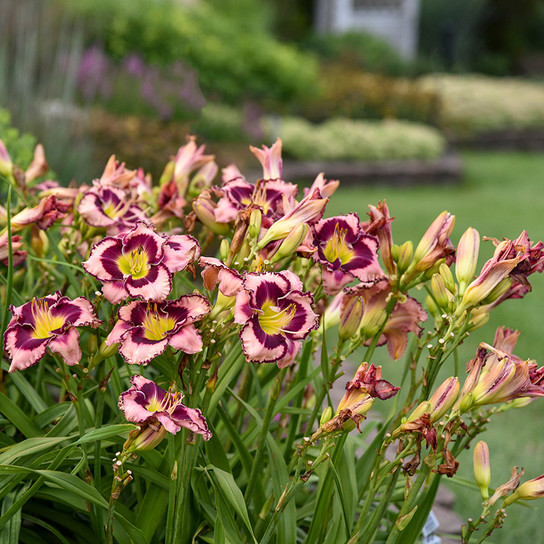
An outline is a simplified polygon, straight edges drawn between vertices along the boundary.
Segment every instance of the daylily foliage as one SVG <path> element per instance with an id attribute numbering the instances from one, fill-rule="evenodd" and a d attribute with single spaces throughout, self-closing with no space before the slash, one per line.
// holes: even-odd
<path id="1" fill-rule="evenodd" d="M 191 137 L 166 166 L 157 184 L 139 168 L 132 170 L 111 157 L 100 178 L 64 188 L 46 177 L 47 163 L 41 146 L 26 172 L 16 167 L 0 140 L 0 175 L 10 188 L 9 205 L 0 208 L 0 259 L 5 273 L 4 352 L 10 374 L 2 374 L 0 464 L 8 477 L 0 495 L 7 498 L 0 521 L 22 519 L 29 525 L 43 511 L 43 526 L 74 541 L 93 530 L 108 542 L 293 542 L 408 543 L 417 541 L 440 476 L 455 477 L 458 453 L 469 447 L 494 413 L 522 406 L 544 395 L 544 367 L 513 354 L 519 333 L 500 327 L 492 346 L 482 341 L 463 374 L 438 382 L 440 370 L 453 359 L 459 345 L 506 299 L 521 299 L 532 289 L 528 277 L 544 269 L 544 243 L 532 243 L 524 230 L 516 240 L 490 238 L 496 251 L 477 273 L 480 233 L 467 228 L 456 248 L 451 240 L 456 218 L 447 210 L 439 214 L 417 243 L 393 240 L 394 220 L 385 201 L 369 206 L 368 221 L 353 213 L 328 217 L 326 206 L 340 183 L 319 174 L 304 192 L 283 177 L 281 141 L 251 151 L 264 169 L 261 177 L 247 180 L 234 164 L 225 166 L 219 178 L 216 161 Z M 474 448 L 475 477 L 484 499 L 482 516 L 464 526 L 463 542 L 470 542 L 484 521 L 488 535 L 504 521 L 504 508 L 517 501 L 543 496 L 542 476 L 519 485 L 522 473 L 517 472 L 489 498 L 491 454 L 483 441 Z M 391 378 L 393 365 L 405 365 L 401 383 Z M 338 404 L 332 391 L 338 382 L 345 393 Z M 386 419 L 374 408 L 382 403 L 391 414 Z M 380 420 L 371 444 L 367 439 L 376 421 Z M 72 496 L 77 515 L 65 509 Z M 63 511 L 57 521 L 47 513 Z"/>

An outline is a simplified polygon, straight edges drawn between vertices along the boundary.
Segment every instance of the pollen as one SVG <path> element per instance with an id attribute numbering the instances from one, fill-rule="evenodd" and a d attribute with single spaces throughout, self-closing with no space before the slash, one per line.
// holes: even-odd
<path id="1" fill-rule="evenodd" d="M 31 308 L 32 315 L 34 319 L 34 338 L 43 339 L 51 337 L 53 332 L 61 328 L 65 323 L 66 319 L 62 316 L 53 316 L 49 306 L 44 299 L 38 299 L 34 298 L 32 301 Z"/>
<path id="2" fill-rule="evenodd" d="M 258 316 L 259 325 L 266 334 L 271 335 L 290 332 L 286 327 L 290 324 L 296 313 L 296 306 L 294 303 L 281 310 L 270 302 L 266 302 L 262 308 L 262 314 Z"/>
<path id="3" fill-rule="evenodd" d="M 176 320 L 166 314 L 161 315 L 158 310 L 156 302 L 155 304 L 148 304 L 147 308 L 148 310 L 146 315 L 143 320 L 142 325 L 144 329 L 144 337 L 149 340 L 154 341 L 158 341 L 163 340 L 176 325 Z"/>
<path id="4" fill-rule="evenodd" d="M 346 241 L 347 229 L 343 229 L 339 227 L 338 222 L 331 237 L 327 242 L 325 247 L 323 253 L 327 260 L 332 263 L 339 259 L 342 265 L 351 261 L 354 255 L 353 251 Z"/>
<path id="5" fill-rule="evenodd" d="M 119 269 L 123 274 L 125 276 L 130 276 L 134 279 L 140 279 L 145 277 L 150 269 L 148 256 L 141 244 L 137 249 L 135 249 L 128 253 L 123 253 L 119 258 L 117 262 Z"/>

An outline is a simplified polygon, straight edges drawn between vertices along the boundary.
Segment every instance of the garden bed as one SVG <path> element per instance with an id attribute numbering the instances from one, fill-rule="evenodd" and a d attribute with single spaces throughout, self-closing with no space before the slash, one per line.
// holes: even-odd
<path id="1" fill-rule="evenodd" d="M 544 150 L 544 129 L 511 129 L 477 134 L 467 137 L 452 137 L 450 140 L 452 144 L 482 150 L 527 151 L 540 151 Z"/>

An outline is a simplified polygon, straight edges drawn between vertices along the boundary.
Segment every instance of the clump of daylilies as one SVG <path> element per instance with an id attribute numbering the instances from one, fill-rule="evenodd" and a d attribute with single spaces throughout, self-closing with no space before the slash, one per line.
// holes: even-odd
<path id="1" fill-rule="evenodd" d="M 501 326 L 492 345 L 481 341 L 465 372 L 437 383 L 438 373 L 468 335 L 486 322 L 492 309 L 508 299 L 522 299 L 531 289 L 528 276 L 544 269 L 544 243 L 532 243 L 524 230 L 516 240 L 490 238 L 496 250 L 478 273 L 480 234 L 469 227 L 455 248 L 450 238 L 456 218 L 444 210 L 417 243 L 393 241 L 390 213 L 385 202 L 369 206 L 368 220 L 352 213 L 327 218 L 326 206 L 339 184 L 320 175 L 303 191 L 282 177 L 281 141 L 252 151 L 263 167 L 263 176 L 249 182 L 234 164 L 224 167 L 218 181 L 218 165 L 191 137 L 167 165 L 157 185 L 141 169 L 131 170 L 111 157 L 101 177 L 83 185 L 64 187 L 46 177 L 47 165 L 41 146 L 26 171 L 14 165 L 0 140 L 0 174 L 5 183 L 6 206 L 0 208 L 0 259 L 5 266 L 3 294 L 12 314 L 4 319 L 4 356 L 11 373 L 31 368 L 19 381 L 3 375 L 5 391 L 43 392 L 41 401 L 14 395 L 24 410 L 45 410 L 44 406 L 58 404 L 50 418 L 41 417 L 44 433 L 74 441 L 85 455 L 78 462 L 69 452 L 54 466 L 79 479 L 79 491 L 95 486 L 93 507 L 78 515 L 90 517 L 91 526 L 105 531 L 107 541 L 208 542 L 416 542 L 428 516 L 440 477 L 456 475 L 459 453 L 470 445 L 495 413 L 527 404 L 544 393 L 544 367 L 513 354 L 519 333 Z M 511 480 L 490 494 L 490 454 L 484 441 L 474 445 L 474 474 L 483 498 L 483 514 L 463 528 L 463 542 L 480 542 L 502 523 L 511 503 L 544 496 L 544 475 L 519 485 L 522 474 L 514 469 Z M 39 435 L 19 429 L 21 414 L 13 411 L 8 446 Z M 391 384 L 391 361 L 406 357 L 403 381 Z M 357 367 L 339 403 L 335 400 L 335 381 Z M 387 419 L 371 412 L 377 402 L 391 411 Z M 40 464 L 23 473 L 39 475 Z M 63 419 L 72 405 L 71 425 Z M 105 477 L 112 483 L 110 492 L 101 483 Z M 154 519 L 145 513 L 153 505 Z M 60 478 L 53 485 L 71 484 Z"/>

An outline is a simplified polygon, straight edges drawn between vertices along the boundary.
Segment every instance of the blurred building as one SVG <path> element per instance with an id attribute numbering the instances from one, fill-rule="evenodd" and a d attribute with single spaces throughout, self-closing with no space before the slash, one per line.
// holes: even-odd
<path id="1" fill-rule="evenodd" d="M 409 59 L 414 58 L 417 52 L 417 36 L 420 0 L 316 0 L 315 13 L 315 23 L 317 31 L 323 33 L 341 33 L 352 31 L 363 30 L 381 37 L 397 49 L 402 56 Z"/>

